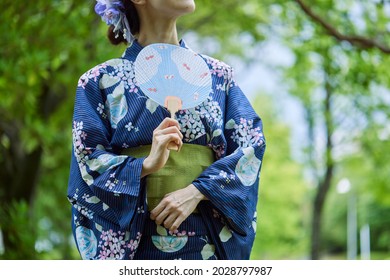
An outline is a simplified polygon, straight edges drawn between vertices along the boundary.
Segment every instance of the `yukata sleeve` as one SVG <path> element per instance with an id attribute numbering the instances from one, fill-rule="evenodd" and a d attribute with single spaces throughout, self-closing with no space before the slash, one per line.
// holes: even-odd
<path id="1" fill-rule="evenodd" d="M 263 133 L 263 128 L 261 119 L 254 110 L 249 101 L 239 87 L 233 81 L 229 81 L 227 89 L 225 120 L 223 135 L 219 136 L 226 139 L 226 146 L 224 150 L 225 154 L 205 170 L 193 183 L 209 200 L 214 208 L 225 218 L 227 223 L 233 230 L 244 236 L 252 226 L 252 222 L 256 219 L 256 209 L 258 194 L 259 179 L 265 147 L 265 139 Z"/>
<path id="2" fill-rule="evenodd" d="M 87 81 L 81 80 L 78 87 L 77 86 L 74 110 L 72 135 L 73 133 L 73 156 L 78 166 L 78 173 L 71 176 L 80 176 L 79 180 L 87 185 L 95 196 L 89 197 L 78 197 L 78 203 L 94 204 L 94 212 L 100 216 L 113 223 L 118 224 L 124 229 L 128 229 L 135 214 L 137 202 L 139 198 L 143 158 L 135 158 L 118 154 L 114 152 L 116 149 L 112 147 L 110 141 L 112 137 L 113 129 L 112 117 L 105 108 L 109 103 L 99 83 L 99 79 L 95 78 Z M 120 97 L 110 103 L 117 104 L 120 112 L 125 113 L 126 103 Z M 121 84 L 119 84 L 110 95 L 120 96 L 120 90 Z"/>

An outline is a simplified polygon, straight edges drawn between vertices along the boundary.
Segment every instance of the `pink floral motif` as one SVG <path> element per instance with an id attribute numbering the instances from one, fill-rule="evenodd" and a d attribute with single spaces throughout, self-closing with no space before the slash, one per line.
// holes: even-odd
<path id="1" fill-rule="evenodd" d="M 98 257 L 100 259 L 122 259 L 124 255 L 126 243 L 124 239 L 125 237 L 125 232 L 120 232 L 122 231 L 114 232 L 111 228 L 110 230 L 102 232 L 98 246 L 100 249 L 101 247 L 100 253 Z"/>
<path id="2" fill-rule="evenodd" d="M 87 149 L 83 143 L 83 139 L 85 141 L 87 137 L 87 132 L 86 134 L 83 130 L 83 122 L 76 122 L 76 120 L 73 124 L 72 135 L 73 133 L 74 154 L 76 158 L 79 165 L 81 166 L 85 166 L 86 162 L 88 159 L 88 155 L 92 153 L 91 152 L 88 148 Z"/>
<path id="3" fill-rule="evenodd" d="M 127 246 L 132 252 L 129 256 L 129 257 L 131 260 L 134 259 L 135 254 L 138 247 L 139 246 L 142 235 L 140 232 L 137 232 L 137 236 L 136 237 L 134 241 L 134 239 L 130 240 Z"/>
<path id="4" fill-rule="evenodd" d="M 129 255 L 130 260 L 133 260 L 135 256 L 135 251 L 133 252 Z"/>
<path id="5" fill-rule="evenodd" d="M 247 120 L 243 118 L 240 118 L 240 123 L 238 124 L 234 124 L 234 129 L 233 133 L 231 137 L 233 140 L 235 142 L 241 147 L 245 148 L 251 146 L 256 146 L 254 145 L 260 146 L 263 142 L 263 135 L 261 131 L 260 127 L 253 127 L 253 120 Z"/>
<path id="6" fill-rule="evenodd" d="M 100 75 L 101 71 L 101 69 L 105 69 L 107 67 L 107 63 L 103 63 L 101 64 L 96 66 L 85 73 L 81 76 L 78 82 L 78 86 L 83 88 L 84 89 L 86 88 L 84 87 L 88 84 L 89 80 L 93 79 L 96 83 L 97 79 L 97 77 Z"/>
<path id="7" fill-rule="evenodd" d="M 138 93 L 138 88 L 135 84 L 131 84 L 130 87 L 129 92 L 131 92 Z"/>
<path id="8" fill-rule="evenodd" d="M 211 73 L 219 77 L 224 77 L 224 78 L 229 80 L 231 79 L 233 75 L 233 71 L 231 67 L 230 67 L 225 63 L 217 59 L 208 57 L 207 62 L 207 63 L 211 65 Z"/>
<path id="9" fill-rule="evenodd" d="M 173 232 L 171 231 L 167 232 L 170 234 L 168 235 L 180 237 L 185 236 L 190 236 L 188 237 L 195 236 L 195 232 L 193 231 L 189 231 L 187 232 L 186 230 L 182 230 L 182 231 L 177 230 Z"/>
<path id="10" fill-rule="evenodd" d="M 126 248 L 130 249 L 133 253 L 133 258 L 136 249 L 138 248 L 141 237 L 142 236 L 140 232 L 137 233 L 137 237 L 131 240 L 127 243 L 125 240 L 126 233 L 120 231 L 116 232 L 111 229 L 110 230 L 102 232 L 98 246 L 100 248 L 100 254 L 98 255 L 98 259 L 123 259 L 125 252 Z"/>
<path id="11" fill-rule="evenodd" d="M 226 223 L 224 218 L 223 215 L 221 215 L 219 211 L 215 209 L 213 209 L 213 218 L 218 219 L 216 220 L 220 220 L 221 223 L 225 225 Z"/>
<path id="12" fill-rule="evenodd" d="M 133 251 L 137 248 L 139 244 L 138 245 L 138 240 L 130 240 L 129 244 L 127 245 L 130 250 Z"/>
<path id="13" fill-rule="evenodd" d="M 208 144 L 209 147 L 212 148 L 216 155 L 216 158 L 219 159 L 225 154 L 225 145 L 223 144 L 218 145 Z"/>

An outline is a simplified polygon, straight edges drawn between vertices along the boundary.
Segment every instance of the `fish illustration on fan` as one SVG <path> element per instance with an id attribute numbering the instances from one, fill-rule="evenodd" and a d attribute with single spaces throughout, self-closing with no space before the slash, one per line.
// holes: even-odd
<path id="1" fill-rule="evenodd" d="M 176 112 L 180 110 L 192 108 L 197 106 L 206 100 L 211 91 L 212 82 L 209 68 L 205 61 L 196 53 L 186 48 L 174 45 L 162 43 L 158 43 L 149 45 L 143 48 L 138 55 L 135 61 L 135 79 L 142 92 L 151 99 L 160 105 L 166 107 L 170 113 L 173 119 Z"/>

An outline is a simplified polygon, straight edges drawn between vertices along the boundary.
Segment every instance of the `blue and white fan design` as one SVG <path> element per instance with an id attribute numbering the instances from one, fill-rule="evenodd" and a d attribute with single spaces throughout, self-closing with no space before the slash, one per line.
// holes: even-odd
<path id="1" fill-rule="evenodd" d="M 206 100 L 210 93 L 212 84 L 210 71 L 208 66 L 204 60 L 196 53 L 188 49 L 174 45 L 162 43 L 158 43 L 149 45 L 142 49 L 135 61 L 135 79 L 138 85 L 145 95 L 157 103 L 167 108 L 173 117 L 178 110 L 192 108 L 197 106 Z"/>

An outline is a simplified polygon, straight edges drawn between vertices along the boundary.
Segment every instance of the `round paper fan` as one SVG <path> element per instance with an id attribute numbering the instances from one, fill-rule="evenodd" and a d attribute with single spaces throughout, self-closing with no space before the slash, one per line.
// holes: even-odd
<path id="1" fill-rule="evenodd" d="M 142 49 L 135 61 L 135 79 L 138 85 L 145 95 L 156 102 L 160 105 L 167 107 L 172 117 L 177 110 L 195 107 L 205 101 L 211 91 L 211 86 L 212 82 L 209 68 L 205 61 L 196 53 L 188 49 L 179 46 L 168 44 L 161 43 L 149 45 Z"/>

